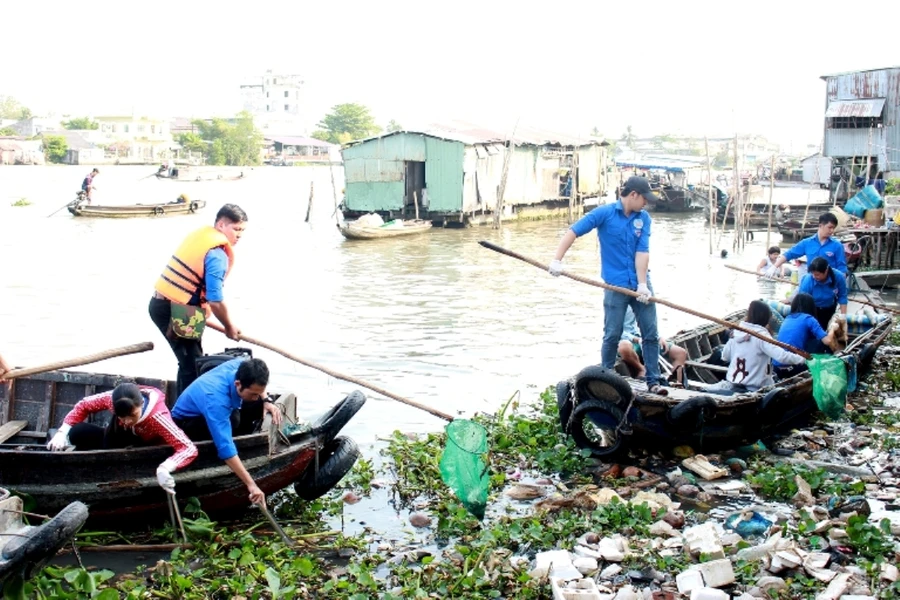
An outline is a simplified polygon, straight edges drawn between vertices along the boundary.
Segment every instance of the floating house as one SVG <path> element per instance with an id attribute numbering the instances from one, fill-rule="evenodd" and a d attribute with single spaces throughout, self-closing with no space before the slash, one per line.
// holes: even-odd
<path id="1" fill-rule="evenodd" d="M 498 211 L 503 219 L 537 218 L 554 214 L 576 216 L 583 212 L 585 204 L 606 194 L 611 169 L 607 154 L 608 142 L 588 137 L 580 138 L 520 127 L 511 135 L 464 124 L 455 124 L 394 132 L 351 143 L 342 149 L 346 184 L 342 212 L 348 220 L 374 211 L 386 219 L 417 218 L 431 220 L 442 226 L 460 226 L 490 222 Z"/>

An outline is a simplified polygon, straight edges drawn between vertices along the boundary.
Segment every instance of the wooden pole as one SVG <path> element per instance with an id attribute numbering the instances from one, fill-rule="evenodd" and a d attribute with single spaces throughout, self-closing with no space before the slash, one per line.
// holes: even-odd
<path id="1" fill-rule="evenodd" d="M 337 192 L 335 182 L 333 164 L 329 162 L 330 175 L 334 201 L 335 211 L 334 215 L 338 223 L 340 222 L 340 218 L 337 217 L 337 215 L 339 204 Z"/>
<path id="2" fill-rule="evenodd" d="M 293 361 L 324 373 L 334 378 L 352 383 L 368 389 L 384 396 L 425 411 L 435 416 L 448 421 L 453 421 L 454 417 L 448 414 L 390 392 L 360 379 L 331 370 L 323 366 L 301 358 L 277 347 L 245 335 L 241 333 L 240 340 L 245 341 L 277 353 Z M 222 326 L 208 320 L 207 326 L 222 333 L 226 332 Z"/>
<path id="3" fill-rule="evenodd" d="M 310 192 L 307 210 L 305 220 L 308 223 L 310 220 L 311 212 L 313 203 L 314 195 L 314 184 L 312 181 L 310 184 Z"/>
<path id="4" fill-rule="evenodd" d="M 740 250 L 743 234 L 743 206 L 741 193 L 742 189 L 742 184 L 738 161 L 737 143 L 738 141 L 737 132 L 734 136 L 733 153 L 733 171 L 734 187 L 736 194 L 735 203 L 736 205 L 734 223 L 734 229 L 733 250 L 738 251 Z"/>
<path id="5" fill-rule="evenodd" d="M 144 343 L 135 344 L 112 349 L 76 358 L 51 363 L 36 367 L 13 369 L 2 375 L 3 379 L 8 380 L 41 373 L 78 366 L 94 363 L 111 358 L 125 355 L 145 352 L 153 349 L 154 346 L 152 342 L 142 342 Z"/>
<path id="6" fill-rule="evenodd" d="M 650 301 L 661 305 L 666 306 L 721 325 L 728 328 L 743 332 L 806 358 L 810 359 L 811 355 L 803 350 L 773 339 L 761 335 L 757 332 L 744 328 L 737 324 L 726 321 L 662 299 L 651 295 Z M 564 271 L 560 275 L 592 286 L 621 293 L 633 297 L 639 297 L 638 293 L 632 290 L 611 285 L 603 282 Z M 549 266 L 536 260 L 499 246 L 487 241 L 480 241 L 479 245 L 530 264 L 543 270 L 547 271 Z"/>
<path id="7" fill-rule="evenodd" d="M 714 190 L 713 189 L 710 158 L 708 142 L 708 138 L 705 134 L 704 140 L 707 168 L 708 190 L 709 216 L 709 251 L 711 256 L 714 251 L 713 240 L 715 233 L 715 219 L 716 207 Z"/>
<path id="8" fill-rule="evenodd" d="M 772 226 L 773 208 L 774 182 L 775 156 L 774 152 L 771 159 L 770 174 L 770 188 L 768 214 L 767 234 L 766 243 L 766 250 L 768 253 L 768 249 L 771 245 L 770 239 Z"/>
<path id="9" fill-rule="evenodd" d="M 415 220 L 418 221 L 419 219 L 419 208 L 418 203 L 417 192 L 413 191 L 413 195 L 415 214 Z"/>

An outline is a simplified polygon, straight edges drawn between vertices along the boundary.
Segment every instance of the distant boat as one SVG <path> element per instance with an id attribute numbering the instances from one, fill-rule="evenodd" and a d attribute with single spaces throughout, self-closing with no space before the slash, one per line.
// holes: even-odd
<path id="1" fill-rule="evenodd" d="M 170 180 L 182 182 L 215 181 L 233 181 L 242 179 L 245 177 L 242 170 L 239 175 L 226 175 L 207 172 L 192 171 L 184 167 L 172 169 L 170 173 L 164 170 L 158 171 L 154 174 L 157 179 L 164 180 Z"/>
<path id="2" fill-rule="evenodd" d="M 346 239 L 365 240 L 387 238 L 412 235 L 425 232 L 432 228 L 432 221 L 420 220 L 395 220 L 380 226 L 356 221 L 342 222 L 337 225 L 341 233 Z"/>
<path id="3" fill-rule="evenodd" d="M 156 217 L 192 214 L 206 206 L 206 200 L 194 200 L 187 202 L 180 202 L 176 201 L 168 203 L 150 204 L 146 205 L 142 204 L 115 206 L 86 204 L 83 195 L 79 194 L 79 197 L 66 207 L 73 216 L 80 217 L 121 218 Z"/>

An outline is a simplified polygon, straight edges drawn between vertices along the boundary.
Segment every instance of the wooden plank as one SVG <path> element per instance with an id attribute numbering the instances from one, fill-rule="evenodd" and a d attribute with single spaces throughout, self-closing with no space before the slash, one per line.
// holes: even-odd
<path id="1" fill-rule="evenodd" d="M 28 425 L 27 421 L 23 420 L 19 420 L 15 421 L 11 421 L 1 426 L 0 427 L 0 443 L 4 442 L 18 433 Z"/>

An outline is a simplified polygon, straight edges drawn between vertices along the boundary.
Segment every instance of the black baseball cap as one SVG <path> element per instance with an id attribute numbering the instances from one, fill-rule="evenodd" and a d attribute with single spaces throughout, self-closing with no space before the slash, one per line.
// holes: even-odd
<path id="1" fill-rule="evenodd" d="M 622 188 L 621 196 L 624 197 L 633 192 L 637 192 L 649 202 L 654 202 L 658 201 L 658 197 L 652 192 L 648 180 L 642 177 L 632 176 L 625 182 Z"/>

